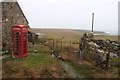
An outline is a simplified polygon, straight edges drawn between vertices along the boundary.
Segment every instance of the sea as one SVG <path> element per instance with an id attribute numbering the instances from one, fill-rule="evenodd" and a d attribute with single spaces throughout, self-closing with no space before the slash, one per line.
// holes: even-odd
<path id="1" fill-rule="evenodd" d="M 116 31 L 118 32 L 107 32 L 106 31 L 107 35 L 118 36 L 119 35 L 120 37 L 120 32 Z"/>

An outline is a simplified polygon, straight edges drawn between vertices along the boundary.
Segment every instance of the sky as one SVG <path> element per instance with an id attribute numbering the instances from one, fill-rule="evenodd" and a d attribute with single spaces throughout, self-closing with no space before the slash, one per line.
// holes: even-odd
<path id="1" fill-rule="evenodd" d="M 94 11 L 95 17 L 94 26 L 94 30 L 108 32 L 113 33 L 117 33 L 118 31 L 118 3 L 120 0 L 17 0 L 19 3 L 26 17 L 29 22 L 29 24 L 31 27 L 32 28 L 57 28 L 74 29 L 82 29 L 91 30 L 92 22 L 92 14 Z"/>

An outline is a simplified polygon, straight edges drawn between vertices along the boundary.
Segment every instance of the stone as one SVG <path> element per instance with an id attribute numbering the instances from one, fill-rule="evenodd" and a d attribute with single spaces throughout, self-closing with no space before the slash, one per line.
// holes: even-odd
<path id="1" fill-rule="evenodd" d="M 35 50 L 33 51 L 36 53 L 39 51 Z"/>
<path id="2" fill-rule="evenodd" d="M 94 35 L 91 33 L 86 33 L 84 34 L 83 35 L 83 36 L 80 41 L 82 42 L 79 43 L 79 47 L 82 54 L 83 55 L 82 58 L 87 60 L 92 63 L 96 65 L 98 64 L 103 65 L 101 64 L 105 64 L 106 59 L 107 61 L 111 61 L 112 58 L 118 58 L 118 55 L 120 51 L 120 44 L 116 41 L 112 41 L 108 39 L 106 40 L 96 40 L 94 39 Z M 110 56 L 109 54 L 110 52 Z"/>

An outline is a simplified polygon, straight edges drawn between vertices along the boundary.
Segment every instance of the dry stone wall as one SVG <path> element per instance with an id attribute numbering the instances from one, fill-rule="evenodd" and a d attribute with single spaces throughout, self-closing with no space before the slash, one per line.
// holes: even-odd
<path id="1" fill-rule="evenodd" d="M 96 40 L 94 39 L 94 35 L 91 33 L 85 33 L 81 39 L 80 48 L 80 53 L 81 51 L 82 58 L 89 61 L 95 65 L 100 65 L 104 66 L 102 65 L 109 63 L 107 64 L 111 64 L 109 65 L 115 64 L 110 61 L 114 58 L 118 58 L 118 57 L 120 54 L 120 43 L 116 41 L 104 40 Z"/>

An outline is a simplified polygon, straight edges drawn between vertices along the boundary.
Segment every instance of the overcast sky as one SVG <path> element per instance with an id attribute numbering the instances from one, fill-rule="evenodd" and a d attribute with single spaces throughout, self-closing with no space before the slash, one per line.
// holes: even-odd
<path id="1" fill-rule="evenodd" d="M 118 1 L 120 0 L 17 0 L 19 3 L 28 20 L 31 27 L 34 28 L 66 28 L 71 29 L 69 28 L 76 29 L 91 29 L 92 15 L 93 11 L 95 14 L 95 20 L 94 29 L 99 31 L 112 32 L 117 32 L 118 30 Z"/>

